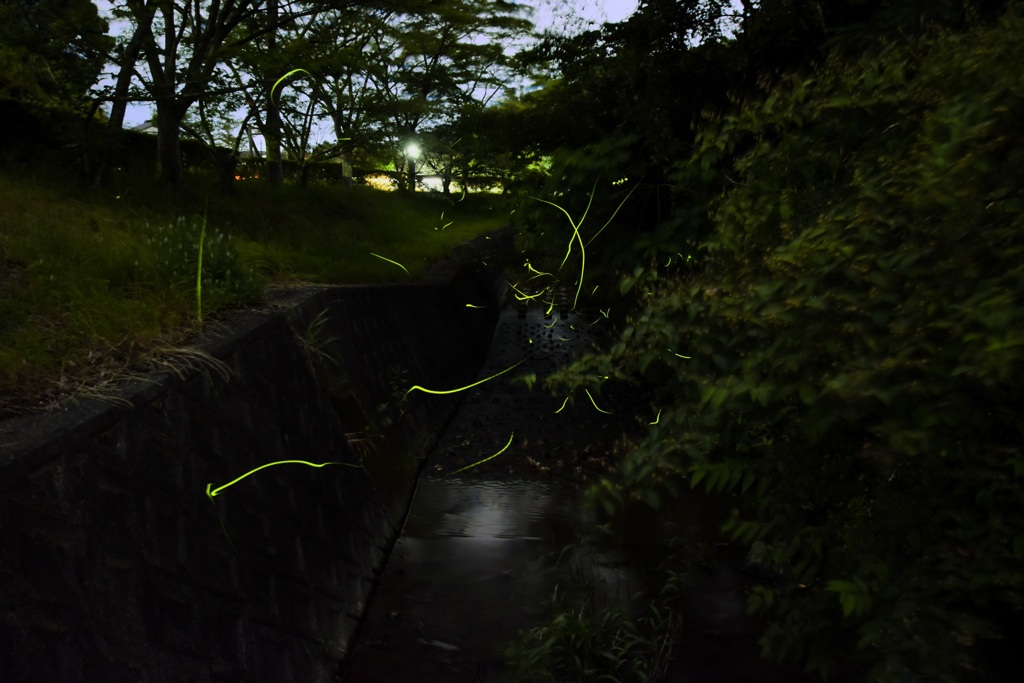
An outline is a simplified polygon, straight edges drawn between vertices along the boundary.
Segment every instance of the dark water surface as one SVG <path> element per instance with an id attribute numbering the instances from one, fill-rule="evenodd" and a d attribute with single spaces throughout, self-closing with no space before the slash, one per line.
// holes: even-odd
<path id="1" fill-rule="evenodd" d="M 701 683 L 749 682 L 781 683 L 803 679 L 765 664 L 757 656 L 755 630 L 745 614 L 744 580 L 716 528 L 730 501 L 711 501 L 697 493 L 679 502 L 670 515 L 641 514 L 626 522 L 625 533 L 616 540 L 597 529 L 603 522 L 583 498 L 586 484 L 602 474 L 622 434 L 636 427 L 636 420 L 621 418 L 649 410 L 636 396 L 594 396 L 599 406 L 615 415 L 599 413 L 584 395 L 555 414 L 565 399 L 505 379 L 534 371 L 539 379 L 593 345 L 597 316 L 575 313 L 547 318 L 537 309 L 522 315 L 510 308 L 502 312 L 482 379 L 523 360 L 513 372 L 470 390 L 424 469 L 405 528 L 385 569 L 343 678 L 352 683 L 439 681 L 447 683 L 512 680 L 503 653 L 517 632 L 538 625 L 548 616 L 555 587 L 582 582 L 595 589 L 599 606 L 636 610 L 649 583 L 649 568 L 666 539 L 675 538 L 690 570 L 683 594 L 683 629 L 668 680 Z M 499 451 L 513 433 L 512 446 L 492 460 L 459 474 L 448 474 Z"/>
<path id="2" fill-rule="evenodd" d="M 390 560 L 352 660 L 350 681 L 485 681 L 510 679 L 502 676 L 505 648 L 518 630 L 533 627 L 545 617 L 555 585 L 578 575 L 584 562 L 586 571 L 600 573 L 610 592 L 630 596 L 637 584 L 610 549 L 569 547 L 591 532 L 596 522 L 575 491 L 563 486 L 534 482 L 459 481 L 428 478 L 421 482 L 412 514 Z"/>

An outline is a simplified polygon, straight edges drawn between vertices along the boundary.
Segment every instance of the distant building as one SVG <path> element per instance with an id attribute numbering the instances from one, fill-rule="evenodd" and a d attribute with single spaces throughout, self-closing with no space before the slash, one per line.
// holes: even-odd
<path id="1" fill-rule="evenodd" d="M 156 118 L 154 117 L 144 122 L 144 123 L 133 126 L 128 129 L 133 132 L 155 135 L 158 133 Z"/>

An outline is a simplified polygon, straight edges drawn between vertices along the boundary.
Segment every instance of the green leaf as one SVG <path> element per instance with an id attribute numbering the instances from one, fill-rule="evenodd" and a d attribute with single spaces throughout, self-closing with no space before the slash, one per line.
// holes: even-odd
<path id="1" fill-rule="evenodd" d="M 692 489 L 697 487 L 701 481 L 705 478 L 708 473 L 707 469 L 702 467 L 698 467 L 693 473 L 693 477 L 691 478 L 690 487 Z"/>
<path id="2" fill-rule="evenodd" d="M 826 590 L 838 594 L 844 617 L 866 614 L 871 609 L 871 597 L 867 586 L 859 577 L 851 580 L 831 580 L 826 583 Z"/>
<path id="3" fill-rule="evenodd" d="M 646 351 L 640 355 L 638 362 L 639 372 L 644 373 L 652 362 L 660 355 L 652 351 Z"/>
<path id="4" fill-rule="evenodd" d="M 651 488 L 644 491 L 643 497 L 645 502 L 654 510 L 660 510 L 662 502 L 659 493 Z"/>

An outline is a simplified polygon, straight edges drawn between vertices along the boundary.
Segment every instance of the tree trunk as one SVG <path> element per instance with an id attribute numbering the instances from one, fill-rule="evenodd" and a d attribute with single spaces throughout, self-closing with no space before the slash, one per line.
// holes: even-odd
<path id="1" fill-rule="evenodd" d="M 233 151 L 228 151 L 214 147 L 209 149 L 210 154 L 218 179 L 221 190 L 227 195 L 233 195 L 235 187 L 235 179 L 238 163 L 238 155 Z"/>
<path id="2" fill-rule="evenodd" d="M 276 77 L 272 73 L 267 82 L 268 97 L 266 123 L 264 133 L 267 149 L 266 160 L 266 178 L 270 185 L 279 186 L 283 184 L 283 167 L 281 153 L 281 121 L 279 109 L 274 102 L 273 94 L 270 90 L 276 81 Z M 269 20 L 272 25 L 276 25 L 278 18 L 278 0 L 268 0 L 267 9 Z M 269 33 L 267 43 L 267 52 L 272 55 L 276 49 L 276 29 Z"/>
<path id="3" fill-rule="evenodd" d="M 157 100 L 157 154 L 158 178 L 176 188 L 183 179 L 183 169 L 180 142 L 180 127 L 182 116 L 175 102 L 164 100 Z"/>
<path id="4" fill-rule="evenodd" d="M 124 49 L 111 103 L 111 111 L 106 127 L 105 139 L 92 174 L 93 185 L 101 185 L 107 180 L 112 163 L 120 155 L 123 136 L 123 129 L 132 77 L 144 42 L 151 29 L 151 25 L 142 23 L 143 19 L 137 19 L 141 21 Z"/>
<path id="5" fill-rule="evenodd" d="M 280 135 L 281 123 L 278 108 L 271 102 L 268 107 L 264 136 L 266 143 L 266 176 L 269 183 L 274 186 L 280 186 L 283 182 L 283 167 Z"/>
<path id="6" fill-rule="evenodd" d="M 413 158 L 408 159 L 407 190 L 411 192 L 416 192 L 416 163 Z"/>
<path id="7" fill-rule="evenodd" d="M 351 151 L 344 151 L 341 156 L 342 174 L 342 184 L 346 187 L 350 187 L 354 184 L 353 175 L 353 156 Z"/>

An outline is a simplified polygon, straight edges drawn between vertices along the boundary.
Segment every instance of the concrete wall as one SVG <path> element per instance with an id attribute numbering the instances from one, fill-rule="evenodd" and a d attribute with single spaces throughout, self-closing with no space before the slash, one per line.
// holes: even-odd
<path id="1" fill-rule="evenodd" d="M 496 287 L 483 275 L 451 264 L 434 270 L 425 283 L 407 286 L 343 287 L 282 294 L 265 311 L 248 313 L 218 327 L 199 348 L 210 357 L 182 354 L 168 360 L 168 371 L 142 377 L 115 397 L 89 401 L 45 415 L 0 423 L 0 681 L 118 682 L 225 681 L 328 682 L 344 658 L 378 572 L 402 524 L 420 466 L 458 400 L 415 392 L 401 400 L 409 385 L 448 389 L 471 382 L 483 359 L 497 312 Z M 360 467 L 287 464 L 261 470 L 210 499 L 205 493 L 267 462 L 290 459 L 346 462 Z"/>

